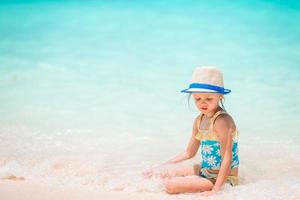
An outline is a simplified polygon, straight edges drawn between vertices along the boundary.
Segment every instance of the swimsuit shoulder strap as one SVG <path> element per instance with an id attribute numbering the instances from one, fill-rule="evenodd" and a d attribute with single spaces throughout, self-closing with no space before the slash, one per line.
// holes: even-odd
<path id="1" fill-rule="evenodd" d="M 200 126 L 203 116 L 202 112 L 201 114 L 197 116 L 196 120 L 196 124 L 195 125 L 197 129 L 197 132 L 201 131 L 200 130 Z"/>

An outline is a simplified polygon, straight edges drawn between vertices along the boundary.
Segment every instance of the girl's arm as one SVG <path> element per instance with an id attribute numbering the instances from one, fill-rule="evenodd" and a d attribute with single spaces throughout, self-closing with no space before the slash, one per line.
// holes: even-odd
<path id="1" fill-rule="evenodd" d="M 212 191 L 215 192 L 220 190 L 226 180 L 226 179 L 230 172 L 230 168 L 232 159 L 232 133 L 235 127 L 234 123 L 232 119 L 229 115 L 220 115 L 222 116 L 218 117 L 215 123 L 214 127 L 216 132 L 217 132 L 218 138 L 220 142 L 220 148 L 222 160 L 221 166 L 218 174 L 217 179 L 213 188 Z"/>
<path id="2" fill-rule="evenodd" d="M 193 127 L 192 134 L 187 147 L 185 151 L 171 159 L 157 166 L 156 166 L 149 170 L 148 170 L 142 174 L 147 177 L 151 177 L 154 173 L 154 170 L 166 164 L 172 164 L 180 162 L 184 160 L 190 159 L 190 158 L 194 157 L 198 150 L 200 142 L 199 141 L 195 139 L 195 136 L 199 130 L 198 128 L 199 126 L 199 117 L 197 117 L 194 122 Z"/>
<path id="3" fill-rule="evenodd" d="M 181 153 L 173 158 L 169 160 L 162 164 L 171 164 L 180 162 L 194 157 L 196 154 L 198 150 L 200 142 L 198 141 L 200 140 L 195 139 L 195 136 L 199 130 L 198 128 L 199 126 L 199 117 L 197 117 L 194 122 L 193 127 L 192 134 L 189 141 L 188 145 L 185 151 Z"/>

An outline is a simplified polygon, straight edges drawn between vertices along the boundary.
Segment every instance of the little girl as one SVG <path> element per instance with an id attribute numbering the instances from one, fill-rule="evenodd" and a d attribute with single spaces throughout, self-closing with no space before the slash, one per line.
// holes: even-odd
<path id="1" fill-rule="evenodd" d="M 160 176 L 164 178 L 165 189 L 167 193 L 174 194 L 188 192 L 204 192 L 201 194 L 208 195 L 213 194 L 221 189 L 225 182 L 229 182 L 233 186 L 238 185 L 238 168 L 239 164 L 237 140 L 237 129 L 233 119 L 225 110 L 223 104 L 223 96 L 232 91 L 223 87 L 223 75 L 221 71 L 214 67 L 197 67 L 194 72 L 192 81 L 188 88 L 180 92 L 189 93 L 193 97 L 196 106 L 201 113 L 194 121 L 192 133 L 187 147 L 185 151 L 174 158 L 163 164 L 179 163 L 178 162 L 189 159 L 195 156 L 200 146 L 201 155 L 202 159 L 201 163 L 190 167 L 174 170 L 169 170 L 165 172 L 161 172 Z M 152 177 L 153 171 L 149 171 L 145 174 Z"/>

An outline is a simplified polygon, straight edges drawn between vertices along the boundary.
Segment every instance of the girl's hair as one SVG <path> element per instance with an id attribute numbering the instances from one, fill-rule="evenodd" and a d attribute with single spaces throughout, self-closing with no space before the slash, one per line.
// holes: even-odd
<path id="1" fill-rule="evenodd" d="M 225 97 L 223 95 L 223 99 L 222 97 L 220 103 L 222 105 L 220 105 L 223 110 L 226 111 L 224 104 L 225 101 Z"/>
<path id="2" fill-rule="evenodd" d="M 226 111 L 224 104 L 225 100 L 225 99 L 224 95 L 222 99 L 221 97 L 220 106 L 224 111 Z M 188 96 L 188 106 L 190 110 L 190 100 L 192 93 L 189 93 Z"/>

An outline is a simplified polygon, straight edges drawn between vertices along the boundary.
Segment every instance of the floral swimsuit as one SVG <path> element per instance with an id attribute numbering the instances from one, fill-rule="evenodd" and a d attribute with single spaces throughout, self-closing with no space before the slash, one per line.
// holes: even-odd
<path id="1" fill-rule="evenodd" d="M 202 160 L 201 165 L 201 171 L 200 175 L 206 178 L 216 180 L 218 174 L 211 173 L 207 170 L 220 170 L 222 159 L 220 151 L 220 143 L 217 137 L 217 135 L 213 130 L 213 125 L 217 117 L 222 114 L 228 114 L 221 110 L 216 113 L 212 118 L 210 124 L 209 130 L 204 130 L 200 129 L 198 133 L 194 136 L 198 140 L 202 142 L 200 147 Z M 239 166 L 238 148 L 238 144 L 237 140 L 238 132 L 236 129 L 232 134 L 233 138 L 232 145 L 232 155 L 231 170 Z M 232 185 L 238 185 L 238 180 L 236 176 L 228 176 L 227 179 Z M 199 123 L 200 125 L 203 115 L 202 113 L 199 117 Z"/>

